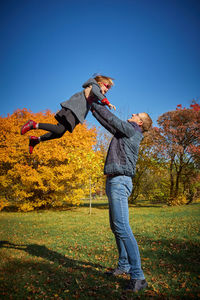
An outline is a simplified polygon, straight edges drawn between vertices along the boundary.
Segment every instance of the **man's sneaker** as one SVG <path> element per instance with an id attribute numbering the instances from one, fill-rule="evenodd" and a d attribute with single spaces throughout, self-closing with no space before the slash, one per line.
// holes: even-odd
<path id="1" fill-rule="evenodd" d="M 39 144 L 40 141 L 38 137 L 32 136 L 30 136 L 29 139 L 29 153 L 32 154 L 33 150 L 34 147 L 38 144 Z"/>
<path id="2" fill-rule="evenodd" d="M 27 132 L 32 129 L 37 129 L 37 123 L 35 121 L 31 120 L 30 120 L 24 124 L 21 128 L 21 135 L 23 135 Z"/>
<path id="3" fill-rule="evenodd" d="M 106 275 L 118 276 L 123 274 L 127 274 L 129 272 L 126 272 L 122 270 L 121 270 L 118 268 L 116 268 L 116 269 L 105 272 Z"/>
<path id="4" fill-rule="evenodd" d="M 148 285 L 145 279 L 143 280 L 135 279 L 131 279 L 128 285 L 125 289 L 125 291 L 137 292 L 138 291 L 146 288 Z"/>

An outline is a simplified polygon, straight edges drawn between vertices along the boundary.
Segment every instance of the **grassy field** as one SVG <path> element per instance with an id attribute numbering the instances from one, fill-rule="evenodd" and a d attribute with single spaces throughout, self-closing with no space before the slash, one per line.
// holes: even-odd
<path id="1" fill-rule="evenodd" d="M 135 295 L 123 292 L 123 287 L 127 284 L 128 276 L 113 278 L 107 277 L 104 273 L 107 269 L 116 267 L 118 256 L 114 239 L 109 227 L 107 204 L 99 203 L 92 208 L 92 214 L 89 216 L 89 207 L 84 206 L 77 209 L 62 211 L 43 211 L 27 213 L 0 213 L 0 299 L 7 299 L 193 299 L 200 298 L 200 258 L 199 254 L 200 204 L 178 207 L 155 206 L 139 207 L 130 207 L 130 222 L 135 236 L 138 242 L 141 255 L 143 269 L 149 286 L 146 290 Z"/>

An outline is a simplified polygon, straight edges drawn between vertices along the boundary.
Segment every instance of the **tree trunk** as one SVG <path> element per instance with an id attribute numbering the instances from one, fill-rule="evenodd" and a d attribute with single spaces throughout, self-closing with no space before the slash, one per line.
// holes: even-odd
<path id="1" fill-rule="evenodd" d="M 92 206 L 92 199 L 91 186 L 91 175 L 90 178 L 90 196 L 89 209 L 89 213 L 91 216 Z"/>
<path id="2" fill-rule="evenodd" d="M 180 164 L 179 168 L 177 172 L 176 181 L 176 183 L 174 195 L 176 198 L 179 192 L 179 187 L 180 179 L 182 171 L 183 165 L 183 157 L 184 156 L 180 155 Z"/>
<path id="3" fill-rule="evenodd" d="M 173 169 L 174 157 L 171 157 L 170 166 L 170 198 L 173 198 L 174 194 L 174 182 L 173 173 Z"/>
<path id="4" fill-rule="evenodd" d="M 176 181 L 175 189 L 174 193 L 174 197 L 177 197 L 179 191 L 179 187 L 180 177 L 181 172 L 177 172 Z"/>
<path id="5" fill-rule="evenodd" d="M 193 202 L 193 198 L 189 199 L 189 201 L 185 204 L 188 205 Z"/>

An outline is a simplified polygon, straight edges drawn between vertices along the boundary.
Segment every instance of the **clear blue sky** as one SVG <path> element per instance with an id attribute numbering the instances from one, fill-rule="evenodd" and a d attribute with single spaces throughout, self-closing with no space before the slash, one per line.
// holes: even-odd
<path id="1" fill-rule="evenodd" d="M 133 112 L 147 112 L 152 116 L 155 126 L 158 116 L 167 111 L 175 109 L 178 103 L 188 107 L 192 99 L 200 96 L 200 0 L 192 0 L 83 0 L 0 0 L 0 94 L 1 104 L 0 115 L 5 116 L 12 113 L 17 109 L 27 108 L 34 112 L 44 111 L 49 108 L 53 113 L 60 109 L 60 103 L 75 93 L 82 90 L 82 84 L 94 73 L 99 73 L 114 77 L 115 85 L 107 94 L 108 100 L 117 107 L 116 114 L 124 120 Z M 90 112 L 87 118 L 88 125 L 96 123 Z"/>

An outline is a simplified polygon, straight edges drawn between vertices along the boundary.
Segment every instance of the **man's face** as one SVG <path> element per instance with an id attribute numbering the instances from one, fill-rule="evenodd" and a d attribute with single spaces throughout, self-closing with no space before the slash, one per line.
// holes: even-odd
<path id="1" fill-rule="evenodd" d="M 138 124 L 140 127 L 143 123 L 142 118 L 142 113 L 138 113 L 136 114 L 132 114 L 132 117 L 127 120 L 129 122 L 134 122 Z"/>

